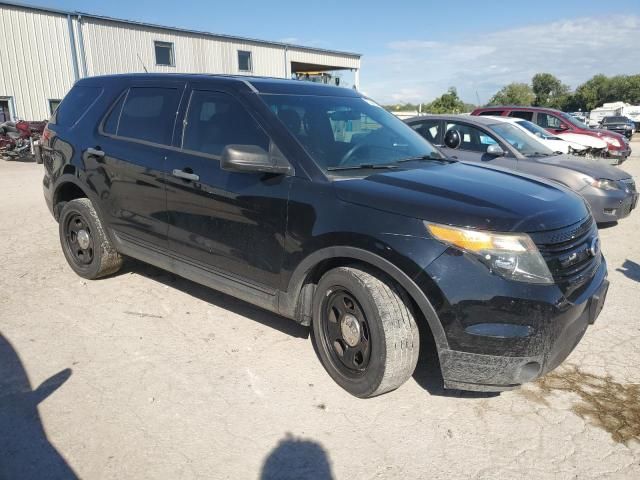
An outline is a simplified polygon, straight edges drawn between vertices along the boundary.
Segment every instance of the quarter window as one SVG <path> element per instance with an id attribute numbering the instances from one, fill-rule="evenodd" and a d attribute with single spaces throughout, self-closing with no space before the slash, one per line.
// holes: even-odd
<path id="1" fill-rule="evenodd" d="M 411 125 L 413 129 L 419 133 L 427 140 L 433 144 L 439 143 L 440 123 L 441 122 L 432 120 L 416 123 Z"/>
<path id="2" fill-rule="evenodd" d="M 268 150 L 270 141 L 268 136 L 240 103 L 230 95 L 218 92 L 202 91 L 194 91 L 191 96 L 189 108 L 183 130 L 182 149 L 215 156 L 219 156 L 227 145 L 253 145 Z"/>
<path id="3" fill-rule="evenodd" d="M 156 65 L 161 66 L 175 66 L 174 49 L 173 43 L 157 41 L 154 42 L 155 50 Z"/>
<path id="4" fill-rule="evenodd" d="M 117 104 L 105 122 L 104 131 L 118 136 L 151 142 L 166 145 L 170 145 L 181 92 L 176 88 L 134 87 L 129 90 L 120 113 Z"/>
<path id="5" fill-rule="evenodd" d="M 51 116 L 56 111 L 61 102 L 61 100 L 59 99 L 50 99 L 48 103 L 49 103 L 49 109 Z"/>
<path id="6" fill-rule="evenodd" d="M 71 90 L 53 113 L 51 117 L 50 123 L 65 127 L 74 125 L 86 112 L 99 96 L 102 93 L 103 89 L 99 87 L 85 86 L 75 86 Z"/>
<path id="7" fill-rule="evenodd" d="M 238 67 L 239 71 L 244 72 L 252 72 L 252 55 L 250 51 L 238 51 Z"/>

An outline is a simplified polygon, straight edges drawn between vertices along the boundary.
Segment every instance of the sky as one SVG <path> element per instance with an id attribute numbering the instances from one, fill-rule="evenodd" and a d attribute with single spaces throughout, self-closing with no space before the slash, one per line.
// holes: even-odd
<path id="1" fill-rule="evenodd" d="M 429 102 L 452 86 L 456 87 L 461 98 L 470 103 L 486 103 L 495 92 L 512 81 L 527 82 L 538 72 L 550 72 L 573 88 L 600 72 L 607 75 L 640 73 L 640 0 L 634 0 L 560 0 L 511 1 L 491 0 L 422 1 L 402 0 L 241 1 L 171 0 L 137 1 L 125 0 L 21 0 L 26 3 L 192 29 L 359 53 L 363 55 L 360 82 L 361 90 L 381 103 Z"/>

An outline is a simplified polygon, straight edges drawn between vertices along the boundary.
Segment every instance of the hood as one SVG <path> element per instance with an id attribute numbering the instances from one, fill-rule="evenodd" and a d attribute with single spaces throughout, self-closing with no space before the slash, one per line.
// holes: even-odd
<path id="1" fill-rule="evenodd" d="M 573 133 L 561 133 L 556 135 L 566 141 L 574 142 L 587 147 L 596 148 L 607 148 L 607 143 L 596 135 L 592 135 Z"/>
<path id="2" fill-rule="evenodd" d="M 560 228 L 580 221 L 589 214 L 584 201 L 581 197 L 562 187 L 535 177 L 523 176 L 507 170 L 462 162 L 450 163 L 432 163 L 416 169 L 387 171 L 362 178 L 354 178 L 334 182 L 338 197 L 344 201 L 398 214 L 444 224 L 497 231 L 533 232 Z"/>
<path id="3" fill-rule="evenodd" d="M 585 159 L 571 155 L 558 155 L 556 156 L 535 158 L 538 162 L 562 167 L 570 169 L 590 176 L 597 179 L 623 180 L 632 176 L 621 169 L 606 163 L 595 160 L 591 160 Z"/>
<path id="4" fill-rule="evenodd" d="M 599 129 L 593 129 L 594 132 L 600 137 L 605 135 L 607 136 L 611 136 L 620 140 L 621 144 L 624 139 L 624 136 L 616 132 L 609 130 L 601 128 L 597 128 Z"/>

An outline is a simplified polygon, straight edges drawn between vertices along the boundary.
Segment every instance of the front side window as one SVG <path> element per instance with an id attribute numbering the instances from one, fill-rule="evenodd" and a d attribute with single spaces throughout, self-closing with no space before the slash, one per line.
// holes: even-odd
<path id="1" fill-rule="evenodd" d="M 358 167 L 364 165 L 388 165 L 400 160 L 416 157 L 441 157 L 434 147 L 407 125 L 372 101 L 362 97 L 311 96 L 262 94 L 262 98 L 282 123 L 323 170 L 330 170 L 342 167 Z"/>
<path id="2" fill-rule="evenodd" d="M 489 146 L 490 145 L 499 143 L 494 138 L 482 130 L 473 126 L 467 124 L 451 122 L 447 122 L 446 131 L 453 129 L 459 132 L 461 139 L 460 149 L 465 150 L 486 153 Z"/>
<path id="3" fill-rule="evenodd" d="M 106 119 L 103 127 L 105 132 L 122 137 L 150 142 L 165 145 L 171 145 L 172 135 L 180 98 L 181 90 L 174 88 L 144 87 L 132 87 L 125 96 L 121 97 Z M 118 108 L 121 102 L 123 102 L 122 109 Z"/>
<path id="4" fill-rule="evenodd" d="M 244 72 L 252 72 L 252 57 L 251 52 L 247 51 L 238 51 L 238 67 L 239 71 Z"/>
<path id="5" fill-rule="evenodd" d="M 154 42 L 155 52 L 156 65 L 161 66 L 175 66 L 174 50 L 173 43 L 156 41 Z"/>
<path id="6" fill-rule="evenodd" d="M 189 104 L 189 108 L 183 130 L 182 149 L 214 156 L 219 156 L 227 145 L 248 145 L 259 146 L 268 152 L 270 140 L 268 136 L 235 97 L 220 92 L 200 91 L 193 91 Z"/>
<path id="7" fill-rule="evenodd" d="M 548 129 L 560 129 L 562 125 L 561 120 L 556 116 L 545 113 L 538 113 L 537 122 L 541 127 Z"/>

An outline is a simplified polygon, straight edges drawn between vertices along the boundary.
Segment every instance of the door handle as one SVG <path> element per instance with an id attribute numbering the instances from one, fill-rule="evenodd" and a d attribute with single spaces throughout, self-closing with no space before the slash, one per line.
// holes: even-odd
<path id="1" fill-rule="evenodd" d="M 198 181 L 199 179 L 199 175 L 183 170 L 175 169 L 172 171 L 172 175 L 176 177 L 191 181 Z"/>
<path id="2" fill-rule="evenodd" d="M 98 148 L 91 148 L 91 147 L 86 150 L 87 155 L 95 157 L 99 157 L 101 158 L 105 156 L 105 152 L 102 150 Z"/>

